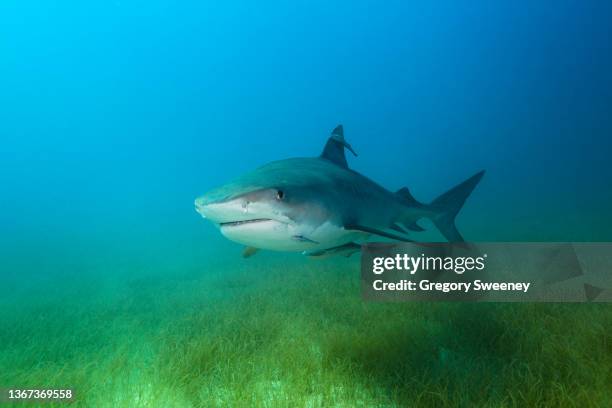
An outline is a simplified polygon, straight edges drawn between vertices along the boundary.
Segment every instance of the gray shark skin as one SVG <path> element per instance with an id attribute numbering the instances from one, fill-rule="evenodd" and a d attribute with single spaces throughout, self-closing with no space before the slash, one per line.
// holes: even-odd
<path id="1" fill-rule="evenodd" d="M 352 254 L 358 244 L 372 235 L 402 241 L 410 241 L 409 231 L 423 231 L 416 221 L 422 218 L 429 218 L 449 242 L 462 242 L 463 238 L 455 227 L 454 219 L 467 198 L 483 176 L 484 171 L 479 172 L 426 205 L 414 199 L 406 187 L 396 192 L 391 192 L 364 176 L 348 168 L 344 150 L 354 151 L 344 138 L 342 124 L 333 130 L 320 157 L 306 158 L 294 158 L 271 162 L 223 186 L 208 192 L 195 200 L 196 211 L 215 225 L 226 238 L 250 247 L 245 253 L 252 254 L 258 249 L 302 252 L 307 255 L 318 256 L 326 254 Z"/>

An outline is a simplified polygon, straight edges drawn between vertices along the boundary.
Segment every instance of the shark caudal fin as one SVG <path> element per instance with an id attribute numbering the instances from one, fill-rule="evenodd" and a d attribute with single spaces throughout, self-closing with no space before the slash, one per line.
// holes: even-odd
<path id="1" fill-rule="evenodd" d="M 438 197 L 430 204 L 430 208 L 439 214 L 431 218 L 434 224 L 449 242 L 464 242 L 463 238 L 457 229 L 455 223 L 455 219 L 466 200 L 483 176 L 484 169 Z"/>

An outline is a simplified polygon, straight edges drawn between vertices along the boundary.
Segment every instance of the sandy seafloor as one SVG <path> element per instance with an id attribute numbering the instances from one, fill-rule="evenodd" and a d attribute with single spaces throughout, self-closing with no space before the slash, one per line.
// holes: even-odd
<path id="1" fill-rule="evenodd" d="M 62 241 L 30 253 L 26 250 L 6 256 L 7 276 L 0 288 L 0 384 L 21 387 L 70 387 L 76 391 L 76 406 L 105 407 L 281 407 L 532 406 L 609 406 L 612 395 L 612 308 L 607 304 L 364 303 L 360 297 L 359 256 L 313 261 L 299 255 L 262 252 L 246 260 L 240 257 L 240 247 L 221 238 L 212 227 L 202 226 L 204 242 L 194 243 L 166 239 L 165 252 L 151 244 L 157 237 L 140 244 L 103 243 L 90 247 L 91 241 L 69 251 Z"/>

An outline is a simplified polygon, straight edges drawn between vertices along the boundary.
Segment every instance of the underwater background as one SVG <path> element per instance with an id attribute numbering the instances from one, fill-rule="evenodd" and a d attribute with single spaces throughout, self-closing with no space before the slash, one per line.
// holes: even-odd
<path id="1" fill-rule="evenodd" d="M 407 186 L 418 200 L 428 201 L 482 168 L 488 171 L 457 219 L 459 230 L 471 241 L 612 241 L 612 25 L 612 3 L 603 1 L 341 2 L 80 1 L 8 1 L 0 7 L 0 387 L 74 387 L 77 406 L 107 407 L 312 406 L 608 406 L 612 404 L 612 308 L 605 304 L 371 304 L 360 299 L 359 256 L 313 261 L 292 253 L 261 252 L 249 259 L 240 258 L 242 247 L 225 239 L 193 210 L 195 197 L 259 165 L 281 158 L 319 155 L 331 130 L 340 122 L 359 157 L 347 156 L 351 167 L 392 190 Z"/>

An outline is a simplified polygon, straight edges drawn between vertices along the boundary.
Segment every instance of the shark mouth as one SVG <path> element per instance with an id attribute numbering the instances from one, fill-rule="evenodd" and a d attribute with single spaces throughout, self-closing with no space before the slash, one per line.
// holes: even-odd
<path id="1" fill-rule="evenodd" d="M 239 226 L 240 225 L 254 223 L 260 222 L 271 221 L 271 219 L 267 218 L 260 218 L 258 219 L 245 220 L 237 221 L 220 223 L 219 225 L 223 227 Z"/>

